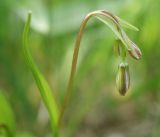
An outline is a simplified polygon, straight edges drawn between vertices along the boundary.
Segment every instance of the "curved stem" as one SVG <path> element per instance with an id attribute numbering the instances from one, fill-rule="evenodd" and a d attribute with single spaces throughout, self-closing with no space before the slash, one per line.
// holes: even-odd
<path id="1" fill-rule="evenodd" d="M 79 50 L 80 46 L 83 33 L 84 30 L 89 19 L 93 16 L 101 15 L 106 17 L 112 20 L 115 25 L 116 25 L 118 30 L 119 30 L 120 32 L 121 28 L 119 24 L 118 20 L 115 16 L 108 12 L 107 11 L 99 10 L 100 11 L 95 11 L 90 13 L 86 15 L 82 23 L 81 22 L 80 30 L 79 30 L 75 44 L 74 52 L 73 55 L 72 64 L 69 80 L 68 82 L 66 94 L 64 100 L 63 105 L 61 109 L 58 123 L 58 126 L 60 126 L 64 113 L 65 110 L 68 104 L 70 96 L 71 96 L 72 89 L 74 78 L 75 76 L 77 63 Z"/>
<path id="2" fill-rule="evenodd" d="M 0 129 L 4 129 L 7 134 L 8 137 L 13 137 L 7 125 L 3 124 L 0 124 Z"/>

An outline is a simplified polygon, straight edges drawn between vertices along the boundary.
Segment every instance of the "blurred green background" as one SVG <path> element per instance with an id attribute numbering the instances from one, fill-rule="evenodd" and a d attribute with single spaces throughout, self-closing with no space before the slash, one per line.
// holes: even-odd
<path id="1" fill-rule="evenodd" d="M 107 10 L 127 21 L 139 28 L 139 32 L 125 30 L 128 34 L 137 45 L 139 45 L 143 55 L 141 61 L 136 61 L 130 57 L 127 58 L 130 67 L 131 81 L 131 87 L 126 96 L 121 98 L 116 88 L 115 79 L 120 60 L 113 50 L 113 45 L 115 37 L 111 30 L 94 18 L 89 22 L 83 39 L 78 62 L 77 74 L 75 80 L 72 97 L 70 102 L 70 106 L 66 111 L 61 132 L 61 137 L 155 137 L 160 137 L 160 53 L 160 0 L 20 0 L 0 0 L 0 85 L 1 93 L 5 96 L 9 103 L 14 114 L 16 126 L 16 133 L 24 137 L 49 137 L 51 134 L 47 111 L 44 106 L 34 80 L 25 62 L 22 52 L 22 34 L 27 15 L 27 10 L 32 10 L 33 15 L 30 34 L 30 45 L 32 54 L 37 64 L 52 88 L 60 105 L 64 96 L 69 75 L 75 39 L 81 22 L 85 15 L 89 12 L 100 9 Z M 0 108 L 0 113 L 2 113 L 2 106 L 6 107 L 2 104 Z"/>

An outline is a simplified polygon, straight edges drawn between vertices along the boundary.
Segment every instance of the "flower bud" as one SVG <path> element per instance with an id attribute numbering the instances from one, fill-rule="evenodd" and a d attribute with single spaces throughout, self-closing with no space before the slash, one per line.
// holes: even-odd
<path id="1" fill-rule="evenodd" d="M 142 55 L 141 51 L 136 44 L 131 41 L 130 40 L 131 44 L 131 50 L 128 50 L 129 54 L 134 58 L 138 60 L 140 59 Z"/>
<path id="2" fill-rule="evenodd" d="M 123 41 L 125 44 L 128 51 L 131 56 L 132 57 L 137 60 L 139 60 L 141 58 L 142 54 L 140 48 L 132 41 L 130 39 L 126 34 L 124 31 L 122 31 Z"/>
<path id="3" fill-rule="evenodd" d="M 119 92 L 122 96 L 124 96 L 129 88 L 130 82 L 129 68 L 128 63 L 121 63 L 118 68 L 118 71 L 116 79 L 116 85 Z"/>

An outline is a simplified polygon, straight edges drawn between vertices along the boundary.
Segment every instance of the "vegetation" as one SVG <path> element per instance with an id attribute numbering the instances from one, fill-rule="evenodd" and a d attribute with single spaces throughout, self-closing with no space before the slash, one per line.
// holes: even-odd
<path id="1" fill-rule="evenodd" d="M 159 97 L 159 61 L 158 63 L 159 51 L 157 47 L 159 43 L 159 29 L 158 25 L 159 17 L 158 10 L 160 5 L 158 0 L 154 1 L 151 6 L 152 1 L 148 0 L 138 1 L 126 1 L 122 4 L 116 1 L 95 1 L 94 5 L 89 1 L 72 1 L 68 2 L 62 1 L 27 1 L 21 2 L 17 1 L 13 2 L 8 1 L 1 1 L 0 16 L 1 20 L 0 35 L 1 46 L 0 53 L 0 60 L 1 64 L 0 71 L 1 77 L 0 81 L 2 90 L 0 94 L 0 136 L 30 137 L 35 136 L 46 136 L 51 135 L 50 124 L 53 136 L 60 136 L 69 137 L 74 136 L 78 137 L 117 136 L 125 136 L 129 137 L 136 136 L 145 137 L 150 136 L 155 137 L 159 137 L 159 113 L 158 109 Z M 74 49 L 74 40 L 83 17 L 95 9 L 106 9 L 115 14 L 109 18 L 99 14 L 87 24 L 85 31 L 79 54 L 79 59 L 76 48 Z M 130 56 L 139 59 L 141 55 L 139 48 L 131 42 L 125 32 L 139 45 L 143 52 L 143 58 L 139 61 L 134 61 Z M 119 16 L 140 28 L 140 32 L 132 32 L 128 30 L 130 29 L 137 31 L 138 29 L 119 18 Z M 31 9 L 33 14 L 31 23 L 31 13 L 28 14 L 28 19 L 26 22 L 27 9 Z M 26 23 L 23 39 L 23 48 L 21 40 L 24 23 Z M 69 76 L 71 66 L 73 50 L 74 52 L 71 76 Z M 113 54 L 113 47 L 121 57 L 120 58 Z M 81 36 L 79 32 L 76 43 L 80 43 Z M 29 43 L 27 37 L 30 26 L 31 29 Z M 33 81 L 28 67 L 30 68 L 36 82 Z M 70 77 L 70 81 L 68 84 L 68 90 L 66 93 L 67 82 Z M 124 97 L 120 96 L 117 90 L 117 88 L 122 95 L 126 94 Z M 102 13 L 106 15 L 105 11 L 95 11 Z M 131 77 L 131 85 L 129 89 L 129 80 Z M 106 29 L 107 27 L 101 23 L 105 23 L 110 29 Z M 33 56 L 38 67 L 34 63 L 32 56 Z M 78 64 L 76 69 L 76 63 L 78 57 Z M 120 40 L 115 40 L 115 35 Z M 23 60 L 25 55 L 26 62 Z M 118 70 L 117 65 L 120 64 Z M 76 70 L 77 70 L 75 77 L 74 76 Z"/>

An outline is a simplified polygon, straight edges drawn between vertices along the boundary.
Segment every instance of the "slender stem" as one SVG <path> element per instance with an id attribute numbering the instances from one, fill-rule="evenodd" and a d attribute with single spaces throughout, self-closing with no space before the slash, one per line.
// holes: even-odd
<path id="1" fill-rule="evenodd" d="M 122 49 L 121 57 L 123 62 L 125 62 L 126 56 L 126 50 L 124 46 L 125 45 L 121 45 L 121 51 Z"/>
<path id="2" fill-rule="evenodd" d="M 113 24 L 116 24 L 118 30 L 120 30 L 121 27 L 120 26 L 118 20 L 115 16 L 110 13 L 109 12 L 100 10 L 101 11 L 95 11 L 90 13 L 86 15 L 82 23 L 81 22 L 80 30 L 79 30 L 75 44 L 74 52 L 73 54 L 72 65 L 69 79 L 67 87 L 66 96 L 65 94 L 64 100 L 60 113 L 58 124 L 58 126 L 60 126 L 64 113 L 65 110 L 68 104 L 70 96 L 71 96 L 73 83 L 74 82 L 74 78 L 75 76 L 77 63 L 79 50 L 80 46 L 83 33 L 84 30 L 89 19 L 93 16 L 101 15 L 106 17 L 110 19 L 115 23 Z"/>
<path id="3" fill-rule="evenodd" d="M 8 137 L 13 137 L 13 136 L 10 131 L 7 125 L 3 124 L 0 124 L 0 129 L 4 129 Z"/>

